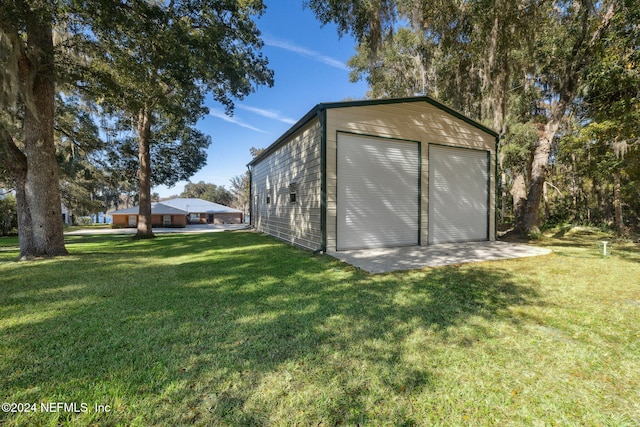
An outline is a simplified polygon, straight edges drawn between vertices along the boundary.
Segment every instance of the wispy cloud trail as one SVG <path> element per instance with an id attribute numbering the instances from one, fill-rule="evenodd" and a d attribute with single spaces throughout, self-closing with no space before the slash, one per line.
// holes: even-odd
<path id="1" fill-rule="evenodd" d="M 277 120 L 284 123 L 289 124 L 294 124 L 297 120 L 282 115 L 279 111 L 275 110 L 265 109 L 244 105 L 237 105 L 237 108 L 257 114 L 267 118 Z"/>
<path id="2" fill-rule="evenodd" d="M 257 132 L 267 134 L 267 132 L 251 125 L 247 123 L 236 117 L 228 116 L 224 111 L 216 109 L 210 109 L 209 115 L 237 125 Z"/>
<path id="3" fill-rule="evenodd" d="M 279 48 L 302 55 L 335 68 L 343 70 L 349 70 L 345 63 L 335 58 L 322 54 L 319 52 L 295 44 L 295 43 L 266 36 L 263 38 L 265 45 Z"/>

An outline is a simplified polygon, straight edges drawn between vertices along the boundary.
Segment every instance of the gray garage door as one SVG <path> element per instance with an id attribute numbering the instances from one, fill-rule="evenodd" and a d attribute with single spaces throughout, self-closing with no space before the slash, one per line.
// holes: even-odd
<path id="1" fill-rule="evenodd" d="M 489 187 L 489 153 L 485 151 L 455 148 L 435 145 L 430 145 L 428 162 L 429 174 L 429 244 L 488 240 L 489 205 L 488 201 Z"/>
<path id="2" fill-rule="evenodd" d="M 371 137 L 366 137 L 339 133 L 337 144 L 337 250 L 415 245 L 419 243 L 419 183 L 420 163 L 418 143 Z"/>

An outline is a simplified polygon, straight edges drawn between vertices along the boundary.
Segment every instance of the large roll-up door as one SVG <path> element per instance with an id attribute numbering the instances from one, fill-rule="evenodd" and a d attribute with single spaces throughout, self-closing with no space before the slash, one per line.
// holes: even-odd
<path id="1" fill-rule="evenodd" d="M 418 143 L 381 138 L 339 134 L 337 142 L 337 250 L 415 245 L 419 244 L 420 160 Z"/>
<path id="2" fill-rule="evenodd" d="M 455 148 L 435 145 L 430 145 L 428 162 L 429 176 L 429 215 L 428 219 L 429 227 L 429 244 L 488 240 L 489 204 L 488 200 L 489 188 L 489 153 L 485 151 Z"/>

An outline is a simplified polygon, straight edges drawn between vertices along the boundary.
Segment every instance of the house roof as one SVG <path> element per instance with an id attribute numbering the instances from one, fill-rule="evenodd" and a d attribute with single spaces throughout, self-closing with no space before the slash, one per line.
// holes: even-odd
<path id="1" fill-rule="evenodd" d="M 247 166 L 254 166 L 265 158 L 274 151 L 281 145 L 294 133 L 312 119 L 319 116 L 322 112 L 328 109 L 389 104 L 421 102 L 425 102 L 448 113 L 457 118 L 489 134 L 495 138 L 499 136 L 495 131 L 449 107 L 428 96 L 419 96 L 415 97 L 403 98 L 379 99 L 325 103 L 318 104 L 314 107 L 272 144 L 268 147 L 259 155 L 254 158 Z"/>
<path id="2" fill-rule="evenodd" d="M 151 211 L 152 215 L 186 215 L 187 211 L 162 203 L 158 202 L 151 204 Z M 115 211 L 107 213 L 110 215 L 131 214 L 139 214 L 139 206 L 135 206 L 130 208 Z"/>
<path id="3" fill-rule="evenodd" d="M 223 205 L 198 198 L 173 198 L 175 199 L 166 200 L 161 203 L 177 208 L 189 213 L 242 213 L 242 211 Z"/>

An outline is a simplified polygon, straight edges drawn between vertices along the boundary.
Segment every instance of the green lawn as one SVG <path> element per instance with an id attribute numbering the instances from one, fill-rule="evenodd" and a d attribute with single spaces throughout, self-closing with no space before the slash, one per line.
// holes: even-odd
<path id="1" fill-rule="evenodd" d="M 601 257 L 596 242 L 606 237 L 590 229 L 564 230 L 536 243 L 555 250 L 545 257 L 482 263 L 371 276 L 326 256 L 317 256 L 253 232 L 160 235 L 152 241 L 135 241 L 129 236 L 68 236 L 69 258 L 16 263 L 16 239 L 0 239 L 0 402 L 36 403 L 36 413 L 0 413 L 0 425 L 236 425 L 355 425 L 636 426 L 640 424 L 640 249 L 637 244 L 615 243 L 612 256 Z M 95 411 L 95 405 L 108 405 L 108 411 Z"/>

